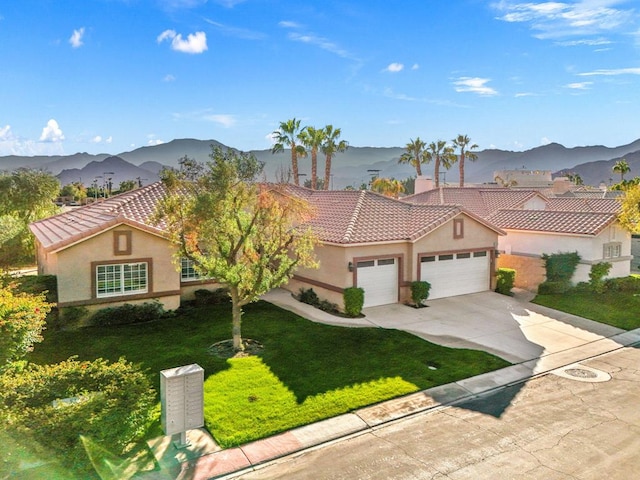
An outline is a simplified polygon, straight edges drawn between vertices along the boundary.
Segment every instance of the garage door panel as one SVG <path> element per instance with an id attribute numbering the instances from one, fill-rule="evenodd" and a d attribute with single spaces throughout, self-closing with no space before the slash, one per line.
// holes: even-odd
<path id="1" fill-rule="evenodd" d="M 357 285 L 365 290 L 365 300 L 364 307 L 396 303 L 398 300 L 398 264 L 397 259 L 380 259 L 378 260 L 366 261 L 357 263 Z"/>
<path id="2" fill-rule="evenodd" d="M 484 252 L 459 252 L 461 253 L 426 257 L 421 264 L 421 280 L 429 282 L 431 286 L 429 299 L 433 299 L 479 292 L 489 290 L 490 286 L 490 267 L 489 256 Z"/>

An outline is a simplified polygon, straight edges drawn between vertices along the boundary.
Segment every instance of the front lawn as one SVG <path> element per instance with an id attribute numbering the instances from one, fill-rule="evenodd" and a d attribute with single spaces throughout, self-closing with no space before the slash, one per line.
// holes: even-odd
<path id="1" fill-rule="evenodd" d="M 227 447 L 240 444 L 384 400 L 508 366 L 508 362 L 481 351 L 447 348 L 429 343 L 405 332 L 375 328 L 346 328 L 316 324 L 268 303 L 258 302 L 245 308 L 243 319 L 243 337 L 256 340 L 265 346 L 260 356 L 224 360 L 208 353 L 207 348 L 214 343 L 231 337 L 231 314 L 229 305 L 187 308 L 174 318 L 144 324 L 116 327 L 88 328 L 77 331 L 44 331 L 45 340 L 27 358 L 34 363 L 54 363 L 76 354 L 81 359 L 105 358 L 115 360 L 122 356 L 145 367 L 158 389 L 160 370 L 193 363 L 199 364 L 205 371 L 205 419 L 208 428 L 221 446 Z"/>
<path id="2" fill-rule="evenodd" d="M 620 292 L 610 291 L 600 294 L 589 292 L 580 292 L 572 291 L 564 294 L 552 295 L 537 295 L 533 301 L 534 303 L 569 313 L 626 330 L 640 328 L 640 294 L 629 292 Z"/>

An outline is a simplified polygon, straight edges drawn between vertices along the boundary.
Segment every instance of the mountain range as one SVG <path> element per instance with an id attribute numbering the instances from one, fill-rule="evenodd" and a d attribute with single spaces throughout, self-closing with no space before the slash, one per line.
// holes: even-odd
<path id="1" fill-rule="evenodd" d="M 137 180 L 145 185 L 158 180 L 158 173 L 164 166 L 175 167 L 184 156 L 203 162 L 208 160 L 212 145 L 224 148 L 229 148 L 214 140 L 178 139 L 160 145 L 144 147 L 115 155 L 79 153 L 63 156 L 0 156 L 0 170 L 11 170 L 22 167 L 27 167 L 47 170 L 59 178 L 62 185 L 77 181 L 89 186 L 93 183 L 106 183 L 109 177 L 115 188 L 123 180 Z M 603 182 L 607 184 L 617 182 L 621 178 L 611 170 L 616 161 L 625 159 L 631 168 L 626 178 L 640 176 L 640 138 L 632 143 L 612 148 L 598 145 L 568 148 L 556 143 L 552 143 L 521 152 L 492 149 L 477 151 L 478 161 L 465 163 L 465 183 L 484 183 L 493 181 L 495 171 L 520 169 L 527 170 L 550 170 L 558 177 L 569 173 L 579 174 L 585 184 L 596 186 Z M 397 163 L 405 149 L 400 147 L 351 147 L 346 151 L 335 155 L 332 165 L 332 188 L 339 189 L 349 185 L 356 187 L 368 182 L 374 174 L 383 177 L 402 179 L 415 175 L 414 167 Z M 290 151 L 273 154 L 268 150 L 249 151 L 265 164 L 265 180 L 276 180 L 290 170 Z M 455 164 L 449 171 L 442 171 L 443 181 L 450 184 L 458 184 L 458 169 Z M 300 171 L 307 179 L 310 175 L 310 159 L 300 159 Z M 324 156 L 318 155 L 318 176 L 324 176 Z M 426 175 L 432 174 L 432 165 L 422 167 Z"/>

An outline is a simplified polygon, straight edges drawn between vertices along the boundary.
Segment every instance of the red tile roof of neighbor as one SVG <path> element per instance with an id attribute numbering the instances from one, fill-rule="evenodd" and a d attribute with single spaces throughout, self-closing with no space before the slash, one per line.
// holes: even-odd
<path id="1" fill-rule="evenodd" d="M 413 241 L 425 235 L 450 219 L 464 213 L 500 234 L 505 234 L 498 227 L 456 205 L 414 205 L 367 191 L 317 191 L 289 185 L 287 191 L 307 200 L 315 209 L 315 217 L 309 222 L 323 242 L 342 244 L 351 244 L 396 241 Z M 164 225 L 155 225 L 150 222 L 157 202 L 166 193 L 163 185 L 158 182 L 151 185 L 115 196 L 104 201 L 88 205 L 32 223 L 30 227 L 46 251 L 56 251 L 123 223 L 160 235 L 164 235 Z"/>
<path id="2" fill-rule="evenodd" d="M 518 208 L 531 198 L 538 197 L 545 201 L 549 199 L 536 190 L 521 190 L 505 188 L 448 187 L 439 188 L 406 197 L 402 201 L 413 203 L 436 205 L 460 205 L 472 212 L 484 218 L 500 209 L 513 208 Z"/>
<path id="3" fill-rule="evenodd" d="M 616 213 L 590 212 L 536 210 L 523 210 L 500 210 L 489 216 L 487 220 L 496 225 L 506 230 L 516 230 L 568 234 L 589 235 L 593 236 L 599 234 L 603 229 L 616 220 Z"/>
<path id="4" fill-rule="evenodd" d="M 607 213 L 616 213 L 620 210 L 621 204 L 620 200 L 613 198 L 592 198 L 570 197 L 558 197 L 548 199 L 547 207 L 549 210 L 562 211 L 600 212 Z"/>

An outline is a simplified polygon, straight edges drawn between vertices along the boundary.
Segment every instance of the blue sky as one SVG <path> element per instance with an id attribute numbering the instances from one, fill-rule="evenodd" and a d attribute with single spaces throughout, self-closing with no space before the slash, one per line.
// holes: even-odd
<path id="1" fill-rule="evenodd" d="M 0 3 L 0 155 L 72 154 L 77 152 L 118 153 L 179 138 L 213 139 L 242 150 L 270 148 L 270 134 L 281 122 L 294 117 L 319 128 L 329 123 L 342 129 L 342 137 L 353 146 L 402 146 L 415 137 L 430 141 L 466 134 L 482 149 L 526 150 L 552 141 L 566 145 L 623 145 L 640 137 L 640 4 L 635 1 L 591 0 L 556 2 L 455 0 L 367 1 L 195 0 L 22 0 Z"/>

